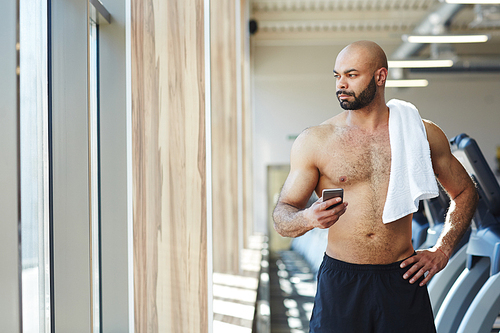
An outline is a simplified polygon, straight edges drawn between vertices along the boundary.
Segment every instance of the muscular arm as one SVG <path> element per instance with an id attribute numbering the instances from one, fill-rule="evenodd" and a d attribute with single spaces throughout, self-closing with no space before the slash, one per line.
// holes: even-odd
<path id="1" fill-rule="evenodd" d="M 304 234 L 313 228 L 309 226 L 309 224 L 303 215 L 304 211 L 297 208 L 288 204 L 282 202 L 278 202 L 273 213 L 274 223 L 275 230 L 282 236 L 287 237 L 296 237 L 300 236 Z"/>
<path id="2" fill-rule="evenodd" d="M 283 187 L 277 204 L 273 213 L 274 225 L 275 229 L 281 236 L 288 237 L 297 237 L 302 235 L 316 227 L 321 228 L 328 228 L 335 223 L 338 219 L 345 211 L 347 204 L 340 205 L 330 210 L 325 210 L 331 205 L 337 202 L 335 198 L 324 203 L 321 198 L 310 207 L 306 209 L 306 205 L 319 180 L 319 172 L 315 164 L 315 156 L 317 149 L 317 144 L 309 130 L 305 130 L 297 139 L 294 143 L 291 154 L 291 170 Z"/>
<path id="3" fill-rule="evenodd" d="M 428 282 L 432 276 L 445 267 L 454 249 L 459 242 L 470 225 L 471 220 L 476 209 L 478 199 L 478 195 L 475 186 L 467 173 L 461 164 L 452 154 L 450 150 L 448 141 L 446 137 L 439 127 L 431 122 L 424 121 L 431 150 L 431 155 L 433 167 L 437 178 L 449 196 L 450 198 L 450 205 L 442 232 L 435 246 L 428 250 L 421 251 L 415 256 L 405 261 L 403 267 L 411 263 L 415 263 L 408 271 L 405 275 L 405 279 L 413 275 L 409 282 L 413 283 L 426 272 L 430 272 L 427 276 L 420 284 L 422 285 Z"/>
<path id="4" fill-rule="evenodd" d="M 470 223 L 477 206 L 478 196 L 476 188 L 471 179 L 459 161 L 451 154 L 448 141 L 443 132 L 434 124 L 428 122 L 426 127 L 429 134 L 433 163 L 433 167 L 437 178 L 450 197 L 450 205 L 442 233 L 435 246 L 442 250 L 449 258 L 454 249 L 459 242 L 470 225 Z"/>

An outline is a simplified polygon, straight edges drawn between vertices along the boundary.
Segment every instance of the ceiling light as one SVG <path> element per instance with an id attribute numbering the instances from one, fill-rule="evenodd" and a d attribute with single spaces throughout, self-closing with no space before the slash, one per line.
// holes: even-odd
<path id="1" fill-rule="evenodd" d="M 389 68 L 425 68 L 446 67 L 453 67 L 453 60 L 444 60 L 426 59 L 424 60 L 396 60 L 388 61 Z"/>
<path id="2" fill-rule="evenodd" d="M 459 4 L 500 4 L 500 1 L 498 0 L 445 0 L 446 3 Z"/>
<path id="3" fill-rule="evenodd" d="M 405 41 L 412 43 L 473 43 L 484 42 L 488 41 L 489 37 L 490 36 L 482 34 L 484 35 L 430 35 L 426 36 L 422 35 L 403 35 L 402 38 Z"/>
<path id="4" fill-rule="evenodd" d="M 428 81 L 424 79 L 409 79 L 407 80 L 387 80 L 386 83 L 386 87 L 407 87 L 405 88 L 412 87 L 425 87 L 428 85 Z"/>

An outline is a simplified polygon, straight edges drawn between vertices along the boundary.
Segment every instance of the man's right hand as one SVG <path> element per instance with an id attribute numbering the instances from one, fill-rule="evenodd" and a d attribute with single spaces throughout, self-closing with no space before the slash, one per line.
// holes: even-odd
<path id="1" fill-rule="evenodd" d="M 333 208 L 329 210 L 327 208 L 333 205 L 337 204 L 341 202 L 341 197 L 337 197 L 331 199 L 324 202 L 322 198 L 320 198 L 304 211 L 304 217 L 310 222 L 310 227 L 315 228 L 325 229 L 329 228 L 338 221 L 339 217 L 344 214 L 347 208 L 348 204 L 347 202 L 340 204 Z"/>

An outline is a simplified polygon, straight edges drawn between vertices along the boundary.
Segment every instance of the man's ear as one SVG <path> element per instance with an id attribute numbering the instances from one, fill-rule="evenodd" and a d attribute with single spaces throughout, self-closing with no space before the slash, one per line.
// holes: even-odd
<path id="1" fill-rule="evenodd" d="M 388 72 L 387 68 L 383 67 L 376 71 L 375 76 L 376 82 L 378 86 L 384 86 L 386 82 L 388 74 Z"/>

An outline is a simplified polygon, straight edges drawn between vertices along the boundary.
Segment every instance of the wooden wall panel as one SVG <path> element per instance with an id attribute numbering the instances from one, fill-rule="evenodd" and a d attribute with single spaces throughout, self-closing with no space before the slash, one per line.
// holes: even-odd
<path id="1" fill-rule="evenodd" d="M 211 67 L 212 131 L 213 207 L 213 266 L 215 272 L 226 273 L 238 273 L 239 269 L 238 198 L 238 168 L 237 105 L 237 81 L 236 70 L 238 65 L 236 61 L 236 13 L 235 0 L 221 0 L 211 2 Z"/>
<path id="2" fill-rule="evenodd" d="M 131 0 L 132 101 L 134 262 L 135 332 L 208 332 L 207 289 L 207 238 L 205 144 L 205 105 L 203 0 Z"/>

